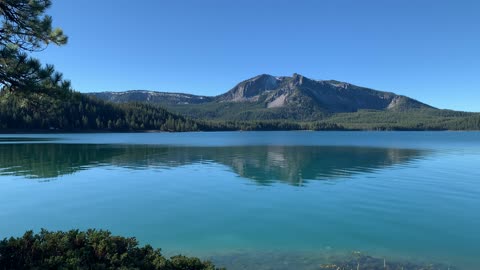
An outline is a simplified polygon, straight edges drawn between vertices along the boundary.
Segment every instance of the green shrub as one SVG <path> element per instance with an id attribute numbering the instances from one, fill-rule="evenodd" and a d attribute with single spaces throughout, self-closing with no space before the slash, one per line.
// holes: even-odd
<path id="1" fill-rule="evenodd" d="M 31 231 L 26 232 L 23 237 L 0 240 L 0 269 L 89 269 L 93 270 L 100 269 L 104 270 L 109 269 L 180 270 L 215 270 L 214 265 L 207 261 L 183 256 L 175 256 L 169 259 L 162 256 L 160 249 L 155 249 L 148 245 L 139 248 L 136 238 L 127 238 L 119 236 L 113 236 L 109 231 L 99 230 L 89 230 L 85 232 L 77 230 L 51 232 L 43 230 L 36 235 Z"/>

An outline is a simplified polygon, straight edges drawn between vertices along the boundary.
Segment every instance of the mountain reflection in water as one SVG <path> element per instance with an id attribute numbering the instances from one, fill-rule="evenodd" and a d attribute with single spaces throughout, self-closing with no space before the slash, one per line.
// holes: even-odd
<path id="1" fill-rule="evenodd" d="M 388 148 L 332 146 L 244 146 L 222 147 L 172 147 L 145 145 L 114 145 L 92 144 L 0 144 L 0 175 L 9 175 L 22 176 L 27 178 L 50 179 L 88 169 L 103 166 L 110 166 L 134 169 L 166 169 L 190 164 L 209 163 L 221 164 L 228 167 L 239 176 L 253 180 L 256 184 L 267 185 L 277 182 L 287 183 L 294 185 L 302 185 L 311 180 L 326 180 L 351 176 L 361 173 L 370 173 L 382 168 L 409 164 L 415 160 L 424 158 L 429 152 L 425 150 Z"/>

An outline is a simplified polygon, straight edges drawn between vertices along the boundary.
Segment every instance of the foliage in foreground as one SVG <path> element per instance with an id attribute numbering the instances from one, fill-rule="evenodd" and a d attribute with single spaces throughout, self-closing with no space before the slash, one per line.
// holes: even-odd
<path id="1" fill-rule="evenodd" d="M 66 232 L 51 232 L 44 230 L 35 235 L 32 231 L 26 232 L 23 237 L 0 240 L 0 269 L 129 269 L 162 270 L 212 270 L 217 269 L 210 262 L 191 257 L 187 257 L 179 255 L 168 259 L 162 256 L 160 249 L 154 249 L 150 246 L 139 247 L 137 239 L 114 236 L 109 232 L 102 230 L 89 230 L 85 232 L 74 230 Z"/>

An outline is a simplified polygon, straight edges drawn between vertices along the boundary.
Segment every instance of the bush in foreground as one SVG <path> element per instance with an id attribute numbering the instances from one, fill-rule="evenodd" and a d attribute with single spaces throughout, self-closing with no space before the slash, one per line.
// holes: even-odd
<path id="1" fill-rule="evenodd" d="M 118 269 L 175 270 L 216 270 L 215 266 L 207 261 L 202 261 L 197 258 L 181 256 L 175 256 L 168 259 L 161 255 L 160 249 L 154 249 L 149 245 L 140 248 L 136 239 L 110 235 L 110 231 L 98 230 L 89 230 L 85 232 L 74 230 L 63 232 L 51 232 L 44 230 L 35 235 L 32 231 L 26 232 L 23 237 L 0 240 L 0 269 Z"/>

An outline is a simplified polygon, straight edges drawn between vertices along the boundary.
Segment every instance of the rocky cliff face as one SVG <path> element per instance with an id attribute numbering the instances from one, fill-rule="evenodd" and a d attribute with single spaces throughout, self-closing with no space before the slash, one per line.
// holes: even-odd
<path id="1" fill-rule="evenodd" d="M 216 101 L 223 102 L 229 102 L 258 101 L 259 97 L 263 94 L 278 89 L 282 82 L 282 79 L 280 78 L 265 74 L 263 74 L 244 81 L 238 84 L 232 89 L 227 92 L 226 93 L 216 97 Z"/>

